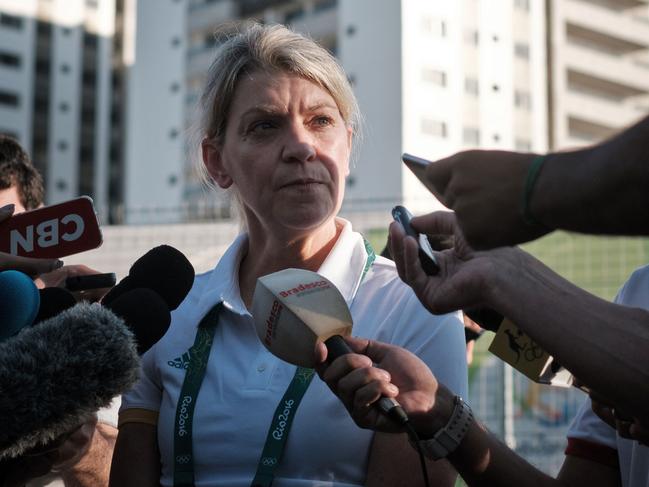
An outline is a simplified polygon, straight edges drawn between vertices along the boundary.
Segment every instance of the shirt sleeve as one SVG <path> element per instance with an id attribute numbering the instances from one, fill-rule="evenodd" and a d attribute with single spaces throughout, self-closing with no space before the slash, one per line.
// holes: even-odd
<path id="1" fill-rule="evenodd" d="M 157 343 L 142 356 L 139 375 L 139 379 L 131 390 L 122 396 L 122 404 L 120 410 L 120 416 L 126 409 L 141 409 L 158 412 L 159 410 L 162 397 L 162 389 L 160 377 L 156 363 L 157 347 Z"/>
<path id="2" fill-rule="evenodd" d="M 568 440 L 568 444 L 565 453 L 568 455 L 586 459 L 615 468 L 619 468 L 619 463 L 617 449 L 617 438 L 616 431 L 598 417 L 593 411 L 590 399 L 587 397 L 570 426 L 567 434 Z"/>

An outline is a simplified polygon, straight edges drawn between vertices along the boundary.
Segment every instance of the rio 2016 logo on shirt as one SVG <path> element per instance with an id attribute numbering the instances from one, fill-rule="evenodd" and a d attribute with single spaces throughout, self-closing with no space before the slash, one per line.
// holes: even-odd
<path id="1" fill-rule="evenodd" d="M 284 402 L 284 410 L 277 418 L 279 421 L 277 425 L 272 434 L 273 438 L 276 440 L 281 440 L 284 434 L 286 426 L 291 414 L 294 403 L 294 399 L 290 399 Z"/>

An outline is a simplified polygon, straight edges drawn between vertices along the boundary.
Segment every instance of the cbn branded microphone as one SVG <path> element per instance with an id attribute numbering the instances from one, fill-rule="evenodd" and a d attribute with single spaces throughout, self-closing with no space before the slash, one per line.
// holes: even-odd
<path id="1" fill-rule="evenodd" d="M 166 332 L 170 325 L 171 317 L 167 304 L 155 291 L 147 288 L 138 288 L 125 292 L 107 304 L 102 305 L 109 309 L 119 317 L 123 319 L 125 323 L 135 336 L 138 354 L 142 355 L 154 345 Z"/>
<path id="2" fill-rule="evenodd" d="M 0 341 L 5 340 L 14 335 L 24 328 L 32 325 L 40 307 L 40 296 L 37 288 L 32 279 L 24 273 L 14 270 L 0 271 Z"/>
<path id="3" fill-rule="evenodd" d="M 279 358 L 295 365 L 311 368 L 315 366 L 315 348 L 318 341 L 322 341 L 327 346 L 329 361 L 333 361 L 336 357 L 352 352 L 342 337 L 350 335 L 353 323 L 350 311 L 344 298 L 334 284 L 318 273 L 302 269 L 286 269 L 259 278 L 255 289 L 251 311 L 259 339 L 270 352 Z M 383 397 L 375 404 L 381 411 L 400 424 L 405 424 L 409 419 L 399 404 L 393 399 Z"/>
<path id="4" fill-rule="evenodd" d="M 33 327 L 25 328 L 19 334 L 0 343 L 0 416 L 3 426 L 0 430 L 0 460 L 14 458 L 57 441 L 64 435 L 75 429 L 99 408 L 107 406 L 115 396 L 126 392 L 138 380 L 139 360 L 132 334 L 121 319 L 109 310 L 97 304 L 80 303 Z"/>
<path id="5" fill-rule="evenodd" d="M 134 262 L 129 271 L 129 275 L 107 293 L 102 300 L 102 304 L 108 304 L 122 294 L 128 291 L 138 288 L 150 288 L 159 294 L 167 304 L 170 311 L 175 310 L 184 299 L 193 285 L 195 273 L 193 267 L 186 257 L 179 250 L 167 245 L 161 245 L 152 249 Z"/>
<path id="6" fill-rule="evenodd" d="M 40 298 L 40 306 L 37 314 L 33 321 L 34 324 L 37 324 L 56 315 L 65 310 L 74 306 L 77 302 L 73 295 L 65 289 L 60 287 L 47 287 L 39 290 Z"/>

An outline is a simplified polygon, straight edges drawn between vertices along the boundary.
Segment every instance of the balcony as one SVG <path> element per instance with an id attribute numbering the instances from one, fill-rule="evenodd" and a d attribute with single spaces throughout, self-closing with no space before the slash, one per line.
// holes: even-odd
<path id="1" fill-rule="evenodd" d="M 589 85 L 593 88 L 604 92 L 609 91 L 612 95 L 622 98 L 633 96 L 649 92 L 649 69 L 624 59 L 599 53 L 579 46 L 567 45 L 563 50 L 564 61 L 569 77 L 571 76 L 583 85 Z"/>
<path id="2" fill-rule="evenodd" d="M 623 103 L 617 103 L 584 93 L 572 92 L 569 91 L 566 95 L 565 102 L 565 109 L 569 117 L 575 119 L 584 121 L 594 126 L 601 127 L 617 128 L 627 126 L 641 118 L 642 112 L 629 104 Z M 604 129 L 602 133 L 607 134 L 608 130 Z"/>
<path id="3" fill-rule="evenodd" d="M 649 22 L 644 22 L 639 18 L 624 13 L 621 6 L 622 0 L 616 0 L 617 9 L 613 10 L 597 4 L 574 0 L 569 0 L 562 4 L 562 9 L 567 23 L 588 39 L 601 44 L 604 49 L 608 46 L 618 49 L 635 50 L 649 47 Z"/>

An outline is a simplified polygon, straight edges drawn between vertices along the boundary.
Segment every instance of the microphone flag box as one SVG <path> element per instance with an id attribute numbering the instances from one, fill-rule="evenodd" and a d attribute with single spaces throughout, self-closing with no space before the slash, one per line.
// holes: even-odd
<path id="1" fill-rule="evenodd" d="M 506 362 L 532 380 L 538 383 L 564 387 L 570 387 L 573 383 L 573 376 L 569 371 L 561 366 L 557 361 L 506 317 L 502 322 L 489 348 L 490 352 Z"/>
<path id="2" fill-rule="evenodd" d="M 39 258 L 59 258 L 99 247 L 103 241 L 97 218 L 92 203 L 92 199 L 87 196 L 83 196 L 78 198 L 61 203 L 18 214 L 0 223 L 0 251 L 19 256 Z"/>
<path id="3" fill-rule="evenodd" d="M 251 311 L 259 339 L 272 354 L 285 361 L 295 365 L 312 368 L 315 364 L 314 359 L 315 346 L 318 341 L 324 341 L 334 335 L 350 336 L 353 323 L 349 309 L 344 298 L 334 284 L 324 277 L 315 272 L 290 268 L 261 277 L 257 280 Z"/>

